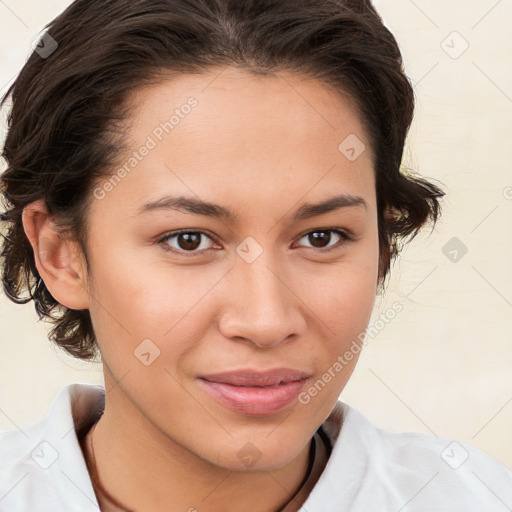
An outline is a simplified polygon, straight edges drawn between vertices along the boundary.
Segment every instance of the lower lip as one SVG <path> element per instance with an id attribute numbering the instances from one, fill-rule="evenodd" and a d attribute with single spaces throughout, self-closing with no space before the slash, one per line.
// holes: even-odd
<path id="1" fill-rule="evenodd" d="M 290 382 L 280 385 L 269 387 L 245 387 L 209 381 L 201 379 L 206 388 L 220 403 L 237 412 L 252 415 L 267 415 L 279 412 L 292 403 L 297 397 L 306 382 L 306 379 Z"/>

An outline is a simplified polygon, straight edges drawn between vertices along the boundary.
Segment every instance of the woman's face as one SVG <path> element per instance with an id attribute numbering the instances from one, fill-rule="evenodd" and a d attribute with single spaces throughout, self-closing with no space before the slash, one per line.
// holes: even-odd
<path id="1" fill-rule="evenodd" d="M 347 101 L 333 94 L 319 82 L 283 72 L 279 77 L 256 77 L 229 67 L 200 75 L 185 75 L 139 91 L 132 99 L 139 106 L 130 127 L 131 153 L 121 157 L 111 180 L 97 183 L 89 215 L 90 312 L 105 366 L 107 402 L 120 421 L 144 423 L 166 442 L 177 444 L 206 461 L 232 470 L 278 468 L 297 456 L 332 409 L 355 366 L 362 333 L 370 320 L 377 286 L 379 254 L 375 183 L 371 152 L 359 118 Z"/>

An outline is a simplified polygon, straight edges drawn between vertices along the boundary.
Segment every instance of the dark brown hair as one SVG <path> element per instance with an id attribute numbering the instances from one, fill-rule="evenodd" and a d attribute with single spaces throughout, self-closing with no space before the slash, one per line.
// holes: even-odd
<path id="1" fill-rule="evenodd" d="M 98 353 L 89 310 L 71 310 L 57 303 L 48 291 L 35 266 L 33 251 L 21 225 L 23 208 L 41 198 L 62 229 L 79 241 L 87 262 L 87 211 L 94 184 L 109 172 L 123 146 L 121 123 L 128 118 L 127 95 L 143 85 L 180 73 L 201 73 L 212 67 L 234 65 L 256 75 L 270 75 L 287 70 L 316 78 L 354 101 L 370 141 L 376 172 L 380 254 L 380 286 L 385 280 L 391 264 L 406 239 L 411 240 L 425 223 L 438 220 L 442 189 L 402 168 L 403 149 L 414 111 L 414 92 L 403 69 L 401 54 L 396 41 L 369 0 L 77 0 L 45 28 L 59 46 L 49 55 L 34 51 L 0 103 L 2 107 L 10 96 L 12 101 L 3 156 L 8 165 L 0 181 L 4 206 L 1 258 L 3 288 L 7 296 L 16 303 L 34 302 L 38 316 L 54 322 L 49 337 L 72 356 L 92 360 Z"/>

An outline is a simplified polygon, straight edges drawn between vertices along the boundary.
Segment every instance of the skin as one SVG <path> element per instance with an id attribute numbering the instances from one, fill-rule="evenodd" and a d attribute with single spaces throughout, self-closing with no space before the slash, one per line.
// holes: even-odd
<path id="1" fill-rule="evenodd" d="M 285 72 L 273 77 L 256 77 L 234 68 L 221 68 L 199 75 L 182 75 L 137 91 L 131 99 L 136 109 L 129 128 L 131 151 L 141 147 L 150 133 L 192 95 L 199 103 L 104 199 L 92 199 L 88 216 L 90 273 L 86 273 L 83 257 L 74 243 L 57 234 L 41 201 L 25 209 L 24 226 L 35 252 L 38 269 L 52 295 L 66 307 L 90 310 L 104 365 L 106 408 L 93 434 L 97 468 L 104 487 L 120 501 L 136 510 L 171 510 L 246 511 L 276 511 L 287 502 L 299 486 L 306 472 L 311 437 L 330 413 L 355 367 L 357 355 L 306 405 L 297 401 L 275 414 L 256 416 L 233 411 L 215 401 L 202 387 L 199 375 L 243 368 L 264 369 L 288 367 L 306 371 L 310 377 L 303 390 L 310 388 L 367 327 L 374 304 L 378 277 L 379 255 L 375 183 L 372 153 L 359 117 L 348 98 L 335 94 L 318 81 Z M 194 197 L 230 208 L 240 217 L 237 222 L 163 208 L 138 215 L 141 206 L 170 194 Z M 341 193 L 362 197 L 367 206 L 351 206 L 293 223 L 292 215 L 302 204 L 321 202 Z M 161 239 L 179 229 L 206 231 L 212 238 L 202 236 L 189 257 L 183 238 Z M 352 133 L 366 143 L 366 150 L 352 162 L 337 147 Z M 235 251 L 247 237 L 253 237 L 264 252 L 250 264 Z M 147 367 L 133 353 L 146 338 L 159 348 L 161 354 Z M 249 469 L 236 456 L 248 442 L 255 446 L 260 457 Z M 332 236 L 316 247 L 310 233 L 317 231 Z M 344 230 L 354 237 L 349 242 L 325 228 Z"/>

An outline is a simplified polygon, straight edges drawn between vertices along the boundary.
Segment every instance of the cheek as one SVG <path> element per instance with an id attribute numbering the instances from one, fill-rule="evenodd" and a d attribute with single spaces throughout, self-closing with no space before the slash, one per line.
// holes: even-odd
<path id="1" fill-rule="evenodd" d="M 347 256 L 332 264 L 321 265 L 309 271 L 301 286 L 302 292 L 312 310 L 318 315 L 329 328 L 329 338 L 337 332 L 336 338 L 344 338 L 348 335 L 354 335 L 365 329 L 370 319 L 376 295 L 379 257 L 378 250 L 378 242 L 373 238 L 369 238 L 366 242 L 358 242 L 358 247 L 347 251 Z"/>
<path id="2" fill-rule="evenodd" d="M 331 273 L 330 277 L 323 280 L 324 286 L 320 288 L 311 287 L 314 291 L 309 293 L 309 300 L 314 304 L 315 314 L 321 319 L 321 323 L 324 327 L 319 342 L 309 355 L 310 360 L 316 360 L 316 377 L 299 397 L 299 402 L 305 411 L 309 411 L 312 417 L 325 419 L 338 399 L 354 370 L 363 347 L 365 332 L 372 314 L 375 297 L 378 260 L 361 260 L 356 264 L 344 265 Z"/>
<path id="3" fill-rule="evenodd" d="M 336 294 L 332 294 L 332 304 L 331 309 L 332 317 L 335 321 L 336 328 L 341 330 L 350 327 L 351 332 L 355 329 L 359 331 L 365 328 L 370 318 L 374 303 L 376 291 L 377 267 L 377 262 L 374 266 L 367 266 L 363 264 L 351 269 L 351 272 L 344 275 Z"/>
<path id="4" fill-rule="evenodd" d="M 317 297 L 315 312 L 328 327 L 322 331 L 321 341 L 310 356 L 318 360 L 317 370 L 320 374 L 325 375 L 325 381 L 329 382 L 327 394 L 336 399 L 348 380 L 357 362 L 362 346 L 366 329 L 370 320 L 373 309 L 375 297 L 375 286 L 367 274 L 360 275 L 354 271 L 335 281 L 322 295 Z M 325 373 L 330 371 L 330 376 Z"/>
<path id="5" fill-rule="evenodd" d="M 124 365 L 132 363 L 134 350 L 145 340 L 151 340 L 162 353 L 167 353 L 167 347 L 172 346 L 173 359 L 181 357 L 194 348 L 195 344 L 202 337 L 211 312 L 205 308 L 208 303 L 208 293 L 219 279 L 215 272 L 202 272 L 192 266 L 177 268 L 160 263 L 148 263 L 129 256 L 125 253 L 116 255 L 114 251 L 106 251 L 108 258 L 97 258 L 93 267 L 93 297 L 90 310 L 95 332 L 105 359 L 111 354 L 115 354 L 115 360 Z"/>

